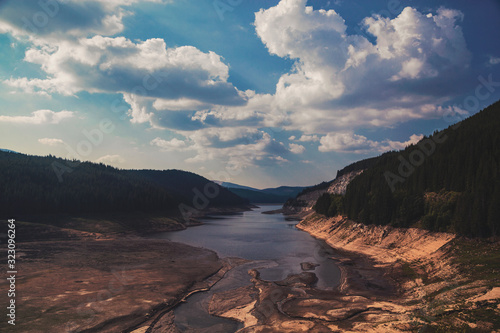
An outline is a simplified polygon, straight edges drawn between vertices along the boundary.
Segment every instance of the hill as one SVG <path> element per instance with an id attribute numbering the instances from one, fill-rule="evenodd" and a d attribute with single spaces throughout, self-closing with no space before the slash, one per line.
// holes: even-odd
<path id="1" fill-rule="evenodd" d="M 281 204 L 287 201 L 288 199 L 296 197 L 298 193 L 305 189 L 304 187 L 292 186 L 282 186 L 275 188 L 258 189 L 250 187 L 227 182 L 216 182 L 238 196 L 246 199 L 252 203 L 276 203 Z"/>
<path id="2" fill-rule="evenodd" d="M 500 130 L 500 101 L 480 112 L 442 131 L 436 132 L 429 136 L 399 152 L 389 152 L 380 156 L 375 163 L 350 182 L 343 197 L 333 194 L 325 194 L 319 198 L 315 207 L 318 212 L 327 215 L 342 213 L 352 220 L 366 224 L 385 225 L 400 227 L 414 226 L 433 231 L 445 231 L 471 237 L 500 236 Z"/>
<path id="3" fill-rule="evenodd" d="M 178 170 L 157 171 L 153 170 L 121 170 L 102 164 L 65 160 L 51 156 L 43 157 L 9 153 L 0 151 L 0 213 L 3 218 L 36 214 L 70 214 L 141 211 L 145 212 L 160 211 L 177 212 L 181 202 L 197 209 L 247 204 L 245 200 L 203 177 L 192 173 Z"/>

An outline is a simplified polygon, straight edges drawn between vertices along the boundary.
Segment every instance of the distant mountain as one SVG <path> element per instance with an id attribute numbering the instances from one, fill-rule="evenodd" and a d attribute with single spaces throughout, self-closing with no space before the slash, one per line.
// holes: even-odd
<path id="1" fill-rule="evenodd" d="M 259 189 L 227 182 L 218 182 L 221 186 L 225 187 L 230 191 L 247 200 L 252 203 L 275 203 L 280 204 L 286 202 L 288 199 L 293 198 L 300 192 L 305 188 L 303 187 L 299 187 L 283 186 L 275 188 Z"/>
<path id="2" fill-rule="evenodd" d="M 281 196 L 286 196 L 289 198 L 294 197 L 303 190 L 304 190 L 305 187 L 293 186 L 279 186 L 281 187 L 273 188 L 267 188 L 260 191 L 270 194 Z"/>
<path id="3" fill-rule="evenodd" d="M 230 189 L 244 189 L 254 191 L 261 191 L 258 189 L 246 186 L 235 184 L 236 183 L 217 181 L 213 181 L 215 182 L 221 186 Z"/>
<path id="4" fill-rule="evenodd" d="M 179 204 L 199 210 L 211 207 L 246 205 L 248 201 L 198 175 L 178 170 L 157 171 L 153 170 L 120 170 L 106 165 L 87 162 L 72 161 L 50 156 L 44 157 L 0 152 L 0 216 L 10 216 L 49 213 L 84 213 L 149 211 L 166 211 L 179 214 Z"/>

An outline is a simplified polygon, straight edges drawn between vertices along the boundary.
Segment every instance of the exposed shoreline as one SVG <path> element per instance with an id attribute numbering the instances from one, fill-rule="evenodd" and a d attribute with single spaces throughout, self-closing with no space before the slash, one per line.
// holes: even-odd
<path id="1" fill-rule="evenodd" d="M 487 301 L 488 307 L 498 314 L 500 300 L 499 295 L 498 280 L 481 280 L 481 276 L 472 278 L 463 272 L 457 262 L 457 245 L 467 241 L 458 239 L 452 234 L 431 232 L 415 228 L 404 229 L 381 226 L 366 226 L 341 217 L 328 218 L 312 213 L 307 216 L 296 227 L 323 241 L 339 252 L 343 258 L 335 258 L 342 272 L 342 281 L 338 288 L 342 294 L 359 295 L 370 298 L 380 297 L 383 302 L 390 306 L 383 310 L 376 318 L 360 316 L 348 323 L 350 331 L 355 332 L 365 331 L 396 332 L 422 328 L 433 329 L 446 327 L 452 331 L 459 327 L 463 328 L 488 330 L 495 326 L 493 315 L 490 321 L 479 322 L 471 316 L 460 316 L 456 313 L 479 309 L 480 304 L 477 300 Z M 395 288 L 391 293 L 384 292 L 380 293 L 371 286 L 370 276 L 362 276 L 365 269 L 374 269 L 382 273 L 378 281 L 385 279 Z M 476 267 L 472 266 L 468 268 L 473 271 Z"/>
<path id="2" fill-rule="evenodd" d="M 87 220 L 79 217 L 69 217 L 62 226 L 16 220 L 18 239 L 17 264 L 18 268 L 16 300 L 17 318 L 15 327 L 4 327 L 5 321 L 0 322 L 0 330 L 7 329 L 22 332 L 130 332 L 177 305 L 190 295 L 209 288 L 224 276 L 225 272 L 238 263 L 238 259 L 221 259 L 214 251 L 164 240 L 156 240 L 142 237 L 143 232 L 102 232 L 115 227 L 114 221 L 121 218 L 123 214 L 96 216 L 86 225 Z M 195 220 L 184 226 L 176 220 L 166 216 L 132 214 L 129 220 L 144 216 L 159 227 L 151 232 L 182 230 L 202 223 Z M 195 218 L 213 214 L 232 214 L 244 211 L 249 207 L 220 207 L 200 212 Z M 5 291 L 6 284 L 5 279 L 0 284 Z M 46 217 L 42 217 L 42 222 L 52 222 Z M 87 226 L 91 230 L 81 230 L 80 226 Z M 28 235 L 27 240 L 23 241 L 22 234 Z"/>
<path id="3" fill-rule="evenodd" d="M 210 303 L 210 314 L 242 322 L 244 327 L 240 333 L 264 330 L 271 332 L 329 332 L 339 330 L 345 332 L 399 332 L 433 326 L 457 312 L 457 304 L 466 302 L 472 307 L 478 308 L 478 304 L 487 304 L 489 308 L 499 306 L 500 288 L 494 284 L 467 279 L 453 263 L 450 249 L 455 239 L 455 235 L 434 233 L 418 229 L 404 229 L 361 225 L 341 217 L 330 219 L 310 213 L 296 227 L 325 242 L 335 250 L 327 258 L 335 260 L 341 271 L 340 283 L 336 289 L 327 291 L 316 288 L 314 275 L 308 272 L 293 275 L 282 281 L 265 281 L 260 278 L 258 271 L 251 270 L 252 285 L 223 293 L 215 294 Z M 215 252 L 178 243 L 147 239 L 138 236 L 102 237 L 95 233 L 87 233 L 73 230 L 72 239 L 53 241 L 20 243 L 19 318 L 17 328 L 24 332 L 38 332 L 49 326 L 52 332 L 93 332 L 131 332 L 135 333 L 175 331 L 173 309 L 191 294 L 208 290 L 225 276 L 230 269 L 248 261 L 235 258 L 219 258 Z M 127 273 L 119 290 L 108 283 L 116 278 L 112 271 L 124 266 Z M 492 323 L 461 319 L 463 324 L 470 328 L 492 329 Z M 323 254 L 314 254 L 319 262 L 327 257 Z M 87 320 L 86 315 L 92 314 L 92 321 Z M 64 322 L 57 322 L 57 318 L 66 318 Z M 128 282 L 127 275 L 135 278 Z"/>
<path id="4" fill-rule="evenodd" d="M 313 277 L 307 272 L 290 276 L 282 281 L 263 281 L 256 270 L 249 271 L 253 285 L 214 296 L 211 303 L 211 314 L 240 321 L 245 325 L 238 333 L 261 331 L 272 332 L 377 332 L 440 331 L 449 332 L 462 331 L 499 332 L 500 284 L 495 269 L 488 271 L 492 277 L 470 275 L 482 266 L 467 265 L 463 267 L 457 264 L 458 249 L 473 241 L 459 240 L 452 234 L 431 232 L 419 229 L 403 229 L 379 226 L 367 226 L 350 221 L 342 217 L 328 218 L 310 213 L 296 227 L 327 243 L 336 252 L 328 258 L 335 260 L 341 270 L 341 280 L 336 290 L 320 290 L 315 287 Z M 477 241 L 471 245 L 488 252 L 491 245 Z M 498 249 L 500 244 L 494 243 Z"/>

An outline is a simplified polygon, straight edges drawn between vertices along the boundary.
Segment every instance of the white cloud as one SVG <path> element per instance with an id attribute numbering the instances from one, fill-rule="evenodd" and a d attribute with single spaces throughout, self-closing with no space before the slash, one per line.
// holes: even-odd
<path id="1" fill-rule="evenodd" d="M 170 100 L 174 103 L 181 101 L 226 105 L 238 105 L 245 104 L 245 96 L 227 81 L 229 69 L 220 56 L 210 51 L 205 53 L 192 46 L 168 48 L 163 39 L 149 39 L 145 41 L 133 42 L 123 37 L 110 38 L 110 37 L 95 36 L 91 38 L 83 38 L 76 41 L 62 41 L 44 45 L 34 45 L 26 51 L 25 61 L 40 65 L 47 75 L 46 79 L 11 78 L 3 82 L 8 85 L 21 89 L 27 92 L 72 95 L 81 91 L 96 92 L 123 93 L 126 100 L 150 98 L 152 104 L 158 97 L 157 107 L 168 106 L 166 100 Z M 138 122 L 148 121 L 147 117 L 140 117 L 134 120 Z"/>
<path id="2" fill-rule="evenodd" d="M 64 144 L 64 141 L 60 139 L 52 138 L 42 138 L 38 139 L 38 142 L 44 145 L 55 146 L 62 144 Z"/>
<path id="3" fill-rule="evenodd" d="M 322 152 L 327 152 L 331 151 L 344 152 L 363 153 L 368 152 L 376 148 L 376 142 L 369 140 L 364 136 L 358 135 L 351 132 L 344 132 L 342 133 L 329 133 L 321 138 L 320 143 L 318 150 Z"/>
<path id="4" fill-rule="evenodd" d="M 362 154 L 372 152 L 384 152 L 390 150 L 400 150 L 411 144 L 416 144 L 424 135 L 412 135 L 408 141 L 404 142 L 385 140 L 380 142 L 371 140 L 364 136 L 356 134 L 352 132 L 338 132 L 336 133 L 329 133 L 321 138 L 318 150 L 322 152 L 329 152 L 333 151 L 340 152 L 357 153 Z"/>
<path id="5" fill-rule="evenodd" d="M 182 134 L 191 139 L 197 147 L 210 147 L 221 148 L 239 145 L 250 144 L 262 139 L 266 134 L 266 133 L 253 128 L 241 127 L 226 127 L 224 128 L 209 128 L 201 129 L 192 133 L 186 132 Z"/>
<path id="6" fill-rule="evenodd" d="M 303 134 L 298 140 L 298 141 L 305 142 L 318 142 L 320 140 L 318 136 L 316 135 L 307 135 Z"/>
<path id="7" fill-rule="evenodd" d="M 21 124 L 34 124 L 38 125 L 45 124 L 59 124 L 61 121 L 75 117 L 75 112 L 69 111 L 63 110 L 65 111 L 56 112 L 49 110 L 39 110 L 31 113 L 31 116 L 8 116 L 0 115 L 0 122 L 16 123 Z"/>
<path id="8" fill-rule="evenodd" d="M 327 133 L 335 129 L 371 126 L 388 126 L 413 119 L 438 117 L 437 113 L 425 112 L 423 107 L 433 103 L 436 110 L 439 104 L 453 96 L 453 88 L 442 80 L 458 79 L 471 60 L 460 25 L 464 15 L 458 10 L 439 8 L 436 13 L 423 14 L 411 7 L 405 8 L 400 15 L 392 19 L 376 15 L 363 20 L 364 29 L 375 38 L 374 44 L 362 35 L 349 35 L 342 17 L 333 10 L 316 10 L 306 5 L 307 0 L 281 0 L 277 6 L 257 12 L 255 20 L 256 32 L 271 54 L 296 60 L 294 70 L 282 76 L 277 85 L 273 107 L 288 111 L 286 128 L 292 130 L 298 129 L 310 133 Z"/>
<path id="9" fill-rule="evenodd" d="M 119 155 L 106 155 L 101 157 L 96 160 L 97 163 L 101 163 L 111 165 L 121 164 L 125 162 L 125 159 L 123 158 Z"/>
<path id="10" fill-rule="evenodd" d="M 363 29 L 372 37 L 348 34 L 344 20 L 335 10 L 315 10 L 304 0 L 281 0 L 278 5 L 255 13 L 255 30 L 271 54 L 296 61 L 292 71 L 279 77 L 275 94 L 258 94 L 253 91 L 239 91 L 229 80 L 229 66 L 221 56 L 213 52 L 204 52 L 192 46 L 172 46 L 157 38 L 140 41 L 115 36 L 124 29 L 123 18 L 133 13 L 126 8 L 140 0 L 118 0 L 64 1 L 64 10 L 75 10 L 81 21 L 63 19 L 71 16 L 60 15 L 37 33 L 24 32 L 15 17 L 32 13 L 26 7 L 33 3 L 24 0 L 14 3 L 11 16 L 0 18 L 0 32 L 8 32 L 18 37 L 28 33 L 30 45 L 25 55 L 25 61 L 39 66 L 47 74 L 43 78 L 13 77 L 4 81 L 6 85 L 25 92 L 49 96 L 53 94 L 75 95 L 83 91 L 94 93 L 120 93 L 130 107 L 129 114 L 133 123 L 149 123 L 154 129 L 170 129 L 186 138 L 165 140 L 158 137 L 149 144 L 166 151 L 181 151 L 194 154 L 187 162 L 219 160 L 239 168 L 286 161 L 287 154 L 305 152 L 304 142 L 319 142 L 319 150 L 359 153 L 399 149 L 419 138 L 415 135 L 405 142 L 387 140 L 374 141 L 355 133 L 356 128 L 389 126 L 414 119 L 439 117 L 448 109 L 438 106 L 450 99 L 454 92 L 446 82 L 458 78 L 462 70 L 468 66 L 470 58 L 460 26 L 463 15 L 460 11 L 442 8 L 433 13 L 425 14 L 407 6 L 399 16 L 392 19 L 375 16 L 362 20 Z M 57 123 L 63 120 L 49 113 L 34 114 L 28 117 L 0 116 L 0 121 L 24 123 Z M 277 127 L 302 133 L 288 139 L 294 143 L 282 144 L 261 129 Z"/>
<path id="11" fill-rule="evenodd" d="M 151 145 L 159 147 L 163 150 L 168 151 L 175 151 L 182 150 L 188 146 L 185 141 L 174 138 L 170 140 L 165 140 L 158 137 L 157 137 L 150 142 Z"/>
<path id="12" fill-rule="evenodd" d="M 384 143 L 386 146 L 382 149 L 387 150 L 400 150 L 405 148 L 410 145 L 418 143 L 423 137 L 422 133 L 418 135 L 416 134 L 412 134 L 414 135 L 411 135 L 408 141 L 404 142 L 385 140 Z M 390 149 L 386 149 L 386 147 L 388 148 Z"/>
<path id="13" fill-rule="evenodd" d="M 189 163 L 203 163 L 213 160 L 218 160 L 225 163 L 225 168 L 233 170 L 240 170 L 252 166 L 257 166 L 276 163 L 277 162 L 281 163 L 287 161 L 284 156 L 290 153 L 283 143 L 277 141 L 267 133 L 259 130 L 242 127 L 237 128 L 207 128 L 199 130 L 195 132 L 181 132 L 193 142 L 192 149 L 196 151 L 196 155 L 186 160 Z"/>
<path id="14" fill-rule="evenodd" d="M 290 151 L 295 154 L 300 154 L 304 152 L 305 151 L 305 147 L 301 145 L 293 143 L 291 143 L 289 144 L 290 148 Z"/>

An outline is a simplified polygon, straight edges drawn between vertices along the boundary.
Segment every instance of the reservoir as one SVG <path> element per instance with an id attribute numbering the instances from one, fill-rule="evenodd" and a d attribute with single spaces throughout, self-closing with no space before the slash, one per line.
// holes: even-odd
<path id="1" fill-rule="evenodd" d="M 282 280 L 290 274 L 296 274 L 302 272 L 300 263 L 309 262 L 320 264 L 313 271 L 318 277 L 317 287 L 321 289 L 334 289 L 340 281 L 340 271 L 333 261 L 329 258 L 333 250 L 322 241 L 314 238 L 307 233 L 294 228 L 298 221 L 287 220 L 282 214 L 262 214 L 262 212 L 278 209 L 282 206 L 272 205 L 263 205 L 250 211 L 231 215 L 218 215 L 200 219 L 205 224 L 180 231 L 163 233 L 153 236 L 159 238 L 214 250 L 220 257 L 237 257 L 250 260 L 249 262 L 237 267 L 226 274 L 225 278 L 212 287 L 210 291 L 198 293 L 191 296 L 174 310 L 176 326 L 183 331 L 192 332 L 234 332 L 243 326 L 234 321 L 209 315 L 207 311 L 209 301 L 214 293 L 230 290 L 251 284 L 250 277 L 246 272 L 250 269 L 255 268 L 259 270 L 262 279 L 274 281 Z"/>

